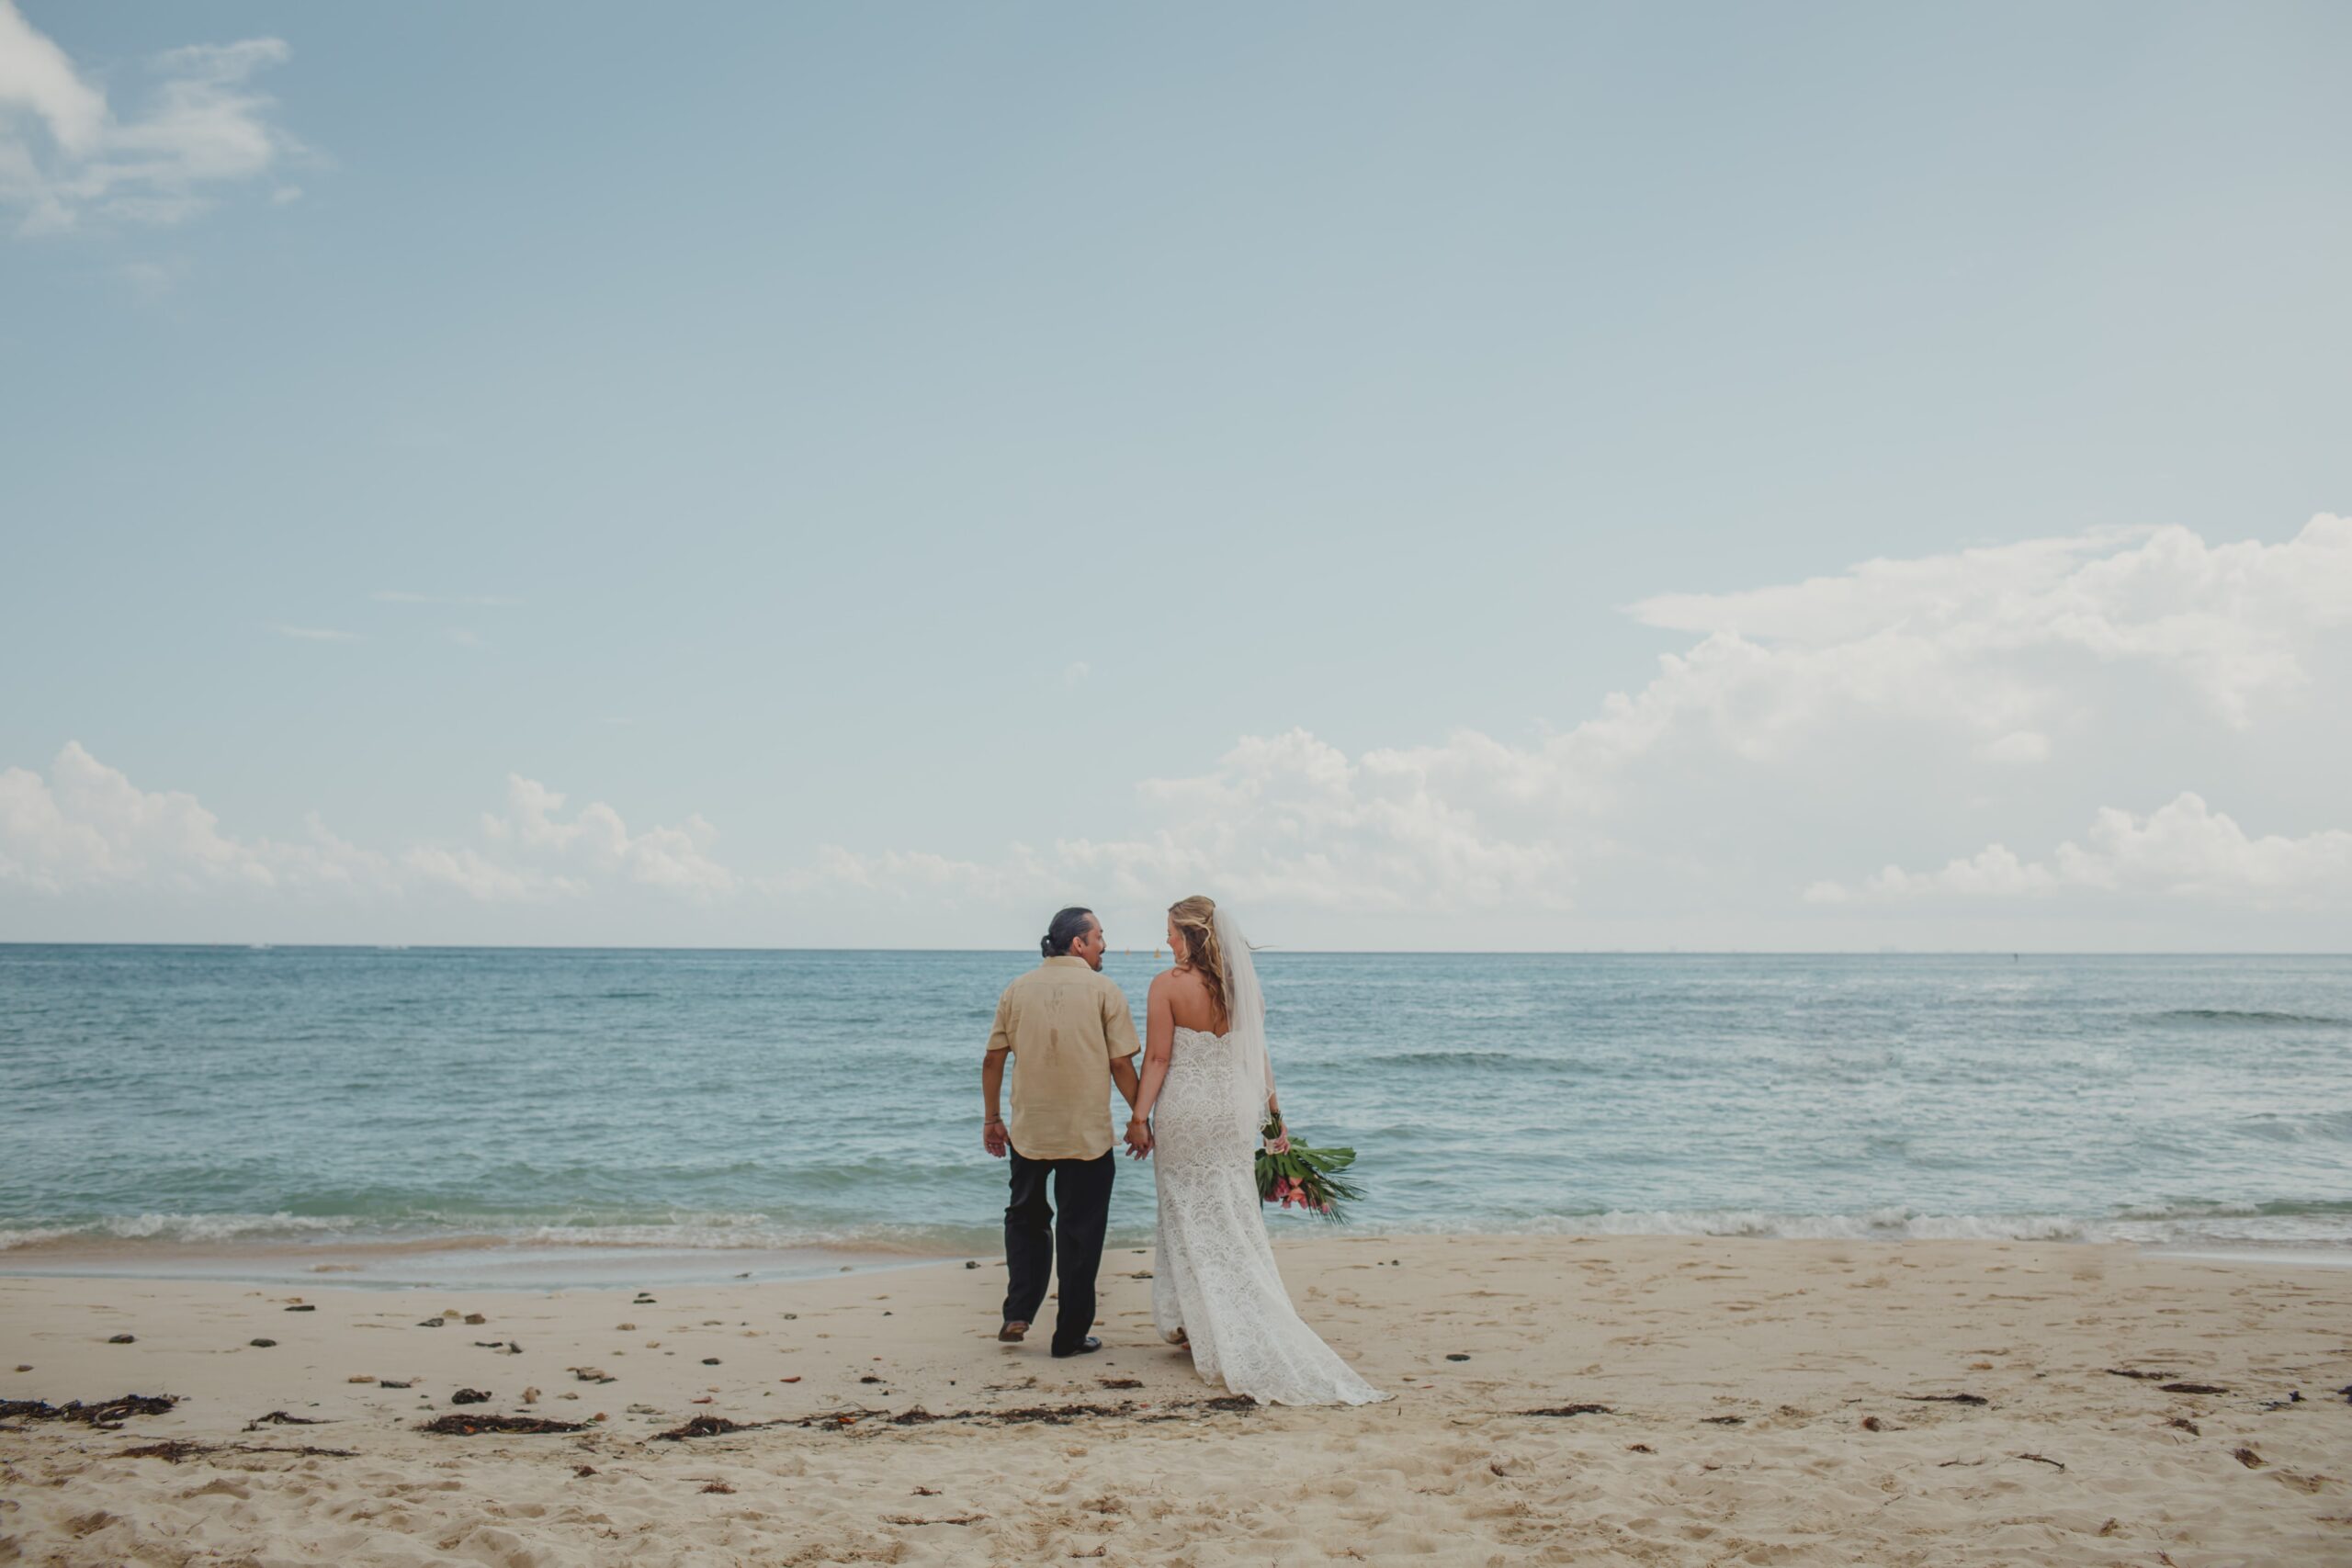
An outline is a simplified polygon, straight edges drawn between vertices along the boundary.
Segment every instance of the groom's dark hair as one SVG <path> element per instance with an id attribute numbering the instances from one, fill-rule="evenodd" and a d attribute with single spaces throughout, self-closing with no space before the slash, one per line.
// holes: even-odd
<path id="1" fill-rule="evenodd" d="M 1094 919 L 1092 910 L 1082 907 L 1071 907 L 1061 909 L 1052 919 L 1046 934 L 1041 941 L 1041 950 L 1046 957 L 1068 955 L 1074 942 L 1085 935 Z"/>

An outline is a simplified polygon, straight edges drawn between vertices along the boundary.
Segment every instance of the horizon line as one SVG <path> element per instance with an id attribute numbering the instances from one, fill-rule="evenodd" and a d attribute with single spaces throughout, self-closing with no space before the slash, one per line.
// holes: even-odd
<path id="1" fill-rule="evenodd" d="M 1790 949 L 1720 948 L 1333 949 L 1262 944 L 1253 952 L 1321 956 L 1464 957 L 1550 956 L 1668 957 L 2285 957 L 2352 958 L 2352 950 L 2161 948 L 2131 949 L 1960 948 Z M 401 952 L 857 953 L 903 953 L 1002 955 L 1021 950 L 989 947 L 861 946 L 601 943 L 336 942 L 244 941 L 115 941 L 0 939 L 0 948 L 133 948 L 243 951 Z M 1111 951 L 1131 958 L 1139 951 L 1131 947 Z"/>

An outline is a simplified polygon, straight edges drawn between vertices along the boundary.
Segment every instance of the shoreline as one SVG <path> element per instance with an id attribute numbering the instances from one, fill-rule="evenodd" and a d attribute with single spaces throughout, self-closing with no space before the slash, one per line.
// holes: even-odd
<path id="1" fill-rule="evenodd" d="M 204 1242 L 75 1235 L 0 1249 L 0 1279 L 179 1281 L 371 1291 L 594 1291 L 640 1285 L 763 1285 L 997 1259 L 1001 1250 L 991 1236 L 979 1250 L 944 1250 L 882 1240 L 815 1244 L 803 1247 L 674 1245 L 475 1233 L 444 1237 Z M 2352 1269 L 2352 1248 L 2299 1243 L 2157 1242 L 2085 1236 L 2036 1238 L 1875 1236 L 1831 1237 L 1600 1231 L 1443 1232 L 1330 1229 L 1278 1223 L 1273 1235 L 1277 1247 L 1306 1246 L 1323 1240 L 1390 1243 L 1457 1242 L 1499 1246 L 1529 1242 L 1577 1244 L 1687 1240 L 1736 1247 L 1789 1243 L 1890 1247 L 1946 1243 L 2122 1249 L 2140 1256 L 2245 1267 Z M 1149 1239 L 1113 1236 L 1105 1252 L 1150 1251 Z"/>

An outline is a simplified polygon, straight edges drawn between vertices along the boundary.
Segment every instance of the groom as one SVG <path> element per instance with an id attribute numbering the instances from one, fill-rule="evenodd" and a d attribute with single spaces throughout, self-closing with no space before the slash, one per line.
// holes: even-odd
<path id="1" fill-rule="evenodd" d="M 1049 1273 L 1059 1265 L 1059 1306 L 1050 1350 L 1057 1358 L 1098 1351 L 1102 1342 L 1092 1336 L 1097 1277 L 1114 1171 L 1108 1089 L 1114 1083 L 1132 1109 L 1139 1089 L 1133 1059 L 1140 1048 L 1126 998 L 1115 984 L 1099 973 L 1108 941 L 1091 909 L 1071 907 L 1056 913 L 1042 944 L 1043 964 L 1008 985 L 1001 998 L 983 1064 L 984 1146 L 992 1156 L 1011 1156 L 1011 1200 L 1004 1213 L 1008 1284 L 999 1340 L 1023 1340 L 1046 1295 Z M 1011 1125 L 1001 1119 L 1000 1100 L 1007 1055 L 1013 1063 Z M 1057 1227 L 1047 1197 L 1048 1179 L 1061 1211 Z"/>

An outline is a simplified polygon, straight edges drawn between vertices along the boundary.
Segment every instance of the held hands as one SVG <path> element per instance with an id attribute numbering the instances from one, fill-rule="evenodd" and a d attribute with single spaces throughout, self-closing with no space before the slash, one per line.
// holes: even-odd
<path id="1" fill-rule="evenodd" d="M 1003 1122 L 993 1118 L 989 1121 L 984 1128 L 983 1140 L 986 1152 L 993 1157 L 1004 1158 L 1009 1149 L 1009 1136 Z"/>
<path id="2" fill-rule="evenodd" d="M 1139 1117 L 1131 1120 L 1125 1131 L 1125 1141 L 1131 1156 L 1141 1160 L 1148 1156 L 1154 1145 L 1148 1122 Z"/>

